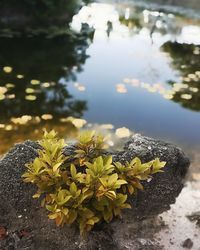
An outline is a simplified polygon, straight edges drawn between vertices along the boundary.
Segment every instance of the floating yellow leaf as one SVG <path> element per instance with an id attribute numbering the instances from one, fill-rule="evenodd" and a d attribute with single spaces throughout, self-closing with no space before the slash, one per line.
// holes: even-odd
<path id="1" fill-rule="evenodd" d="M 120 138 L 122 138 L 129 137 L 131 134 L 129 129 L 125 127 L 120 128 L 116 129 L 116 130 L 115 134 Z"/>
<path id="2" fill-rule="evenodd" d="M 5 66 L 4 68 L 3 66 L 3 71 L 6 73 L 11 73 L 13 69 L 11 69 L 13 68 L 9 66 Z"/>
<path id="3" fill-rule="evenodd" d="M 4 100 L 5 99 L 5 95 L 1 93 L 0 94 L 0 100 Z"/>
<path id="4" fill-rule="evenodd" d="M 40 117 L 44 120 L 48 120 L 53 119 L 53 116 L 50 114 L 44 114 Z"/>
<path id="5" fill-rule="evenodd" d="M 6 87 L 0 87 L 0 94 L 5 94 L 8 90 Z"/>
<path id="6" fill-rule="evenodd" d="M 116 87 L 116 89 L 118 93 L 127 93 L 127 89 L 126 89 L 125 85 L 120 83 L 121 84 L 117 84 Z"/>
<path id="7" fill-rule="evenodd" d="M 173 99 L 173 95 L 171 94 L 164 94 L 163 96 L 164 98 L 169 100 Z"/>
<path id="8" fill-rule="evenodd" d="M 26 88 L 25 92 L 29 94 L 34 93 L 36 91 L 32 88 Z"/>
<path id="9" fill-rule="evenodd" d="M 72 124 L 77 128 L 81 128 L 88 122 L 86 120 L 82 119 L 74 118 L 76 119 L 72 120 Z"/>
<path id="10" fill-rule="evenodd" d="M 5 128 L 5 130 L 9 131 L 13 129 L 13 126 L 11 125 L 6 125 Z"/>
<path id="11" fill-rule="evenodd" d="M 24 115 L 21 117 L 14 118 L 16 117 L 11 118 L 11 122 L 15 123 L 13 124 L 17 124 L 24 125 L 25 124 L 32 119 L 32 116 L 26 115 Z"/>
<path id="12" fill-rule="evenodd" d="M 103 129 L 113 129 L 115 127 L 111 124 L 102 124 L 101 127 Z"/>
<path id="13" fill-rule="evenodd" d="M 38 116 L 37 117 L 36 115 L 35 120 L 38 124 L 41 120 L 42 119 Z"/>
<path id="14" fill-rule="evenodd" d="M 17 78 L 20 79 L 24 78 L 24 76 L 19 74 L 18 73 Z"/>
<path id="15" fill-rule="evenodd" d="M 50 87 L 50 83 L 46 82 L 42 84 L 42 87 L 46 88 Z"/>
<path id="16" fill-rule="evenodd" d="M 77 88 L 77 89 L 82 92 L 86 90 L 85 86 L 81 85 Z"/>
<path id="17" fill-rule="evenodd" d="M 190 82 L 192 80 L 188 77 L 185 77 L 182 79 L 186 82 Z"/>
<path id="18" fill-rule="evenodd" d="M 15 85 L 11 83 L 7 83 L 5 86 L 7 87 L 5 88 L 14 88 L 15 86 Z"/>
<path id="19" fill-rule="evenodd" d="M 60 118 L 60 121 L 63 122 L 69 122 L 69 119 L 67 118 Z"/>
<path id="20" fill-rule="evenodd" d="M 33 95 L 26 95 L 25 98 L 26 100 L 33 101 L 37 99 L 37 97 Z"/>
<path id="21" fill-rule="evenodd" d="M 74 83 L 74 87 L 75 87 L 80 91 L 82 92 L 86 90 L 85 86 L 77 82 Z"/>
<path id="22" fill-rule="evenodd" d="M 33 79 L 33 80 L 30 81 L 30 82 L 32 85 L 36 85 L 40 84 L 40 81 L 38 80 Z"/>
<path id="23" fill-rule="evenodd" d="M 194 87 L 190 87 L 189 90 L 195 93 L 199 91 L 199 89 Z"/>
<path id="24" fill-rule="evenodd" d="M 181 97 L 183 99 L 188 100 L 192 99 L 192 95 L 188 94 L 182 94 Z"/>
<path id="25" fill-rule="evenodd" d="M 192 79 L 196 78 L 196 75 L 194 74 L 188 74 L 188 77 Z"/>
<path id="26" fill-rule="evenodd" d="M 15 98 L 15 94 L 11 94 L 6 96 L 8 97 L 6 98 L 10 99 L 14 99 Z"/>

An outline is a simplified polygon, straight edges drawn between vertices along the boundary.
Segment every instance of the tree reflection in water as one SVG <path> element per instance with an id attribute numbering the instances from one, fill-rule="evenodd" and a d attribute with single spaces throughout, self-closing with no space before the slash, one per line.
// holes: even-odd
<path id="1" fill-rule="evenodd" d="M 172 100 L 180 104 L 184 107 L 196 111 L 200 111 L 200 72 L 199 65 L 200 49 L 199 45 L 179 43 L 177 42 L 167 42 L 161 47 L 164 51 L 169 53 L 172 60 L 172 66 L 181 73 L 181 81 L 182 87 L 176 90 L 174 96 Z M 173 80 L 168 83 L 172 85 L 172 88 L 176 84 Z"/>
<path id="2" fill-rule="evenodd" d="M 43 37 L 38 36 L 29 38 L 25 37 L 13 38 L 0 38 L 0 65 L 2 70 L 0 72 L 0 93 L 1 97 L 0 104 L 0 117 L 1 133 L 0 138 L 3 146 L 1 146 L 0 153 L 4 152 L 7 149 L 6 144 L 11 144 L 10 141 L 13 137 L 13 142 L 23 140 L 24 138 L 32 138 L 31 133 L 47 125 L 47 119 L 49 128 L 56 127 L 56 130 L 62 130 L 66 132 L 66 125 L 61 122 L 62 119 L 70 116 L 81 117 L 87 108 L 87 103 L 83 100 L 75 100 L 68 90 L 66 85 L 58 81 L 63 78 L 67 81 L 76 80 L 76 73 L 82 71 L 82 67 L 88 57 L 86 51 L 93 38 L 93 32 L 87 25 L 83 25 L 82 29 L 80 33 L 76 33 L 72 30 L 68 30 L 67 34 L 48 39 Z M 8 141 L 6 133 L 12 135 Z M 14 136 L 17 132 L 17 138 Z"/>

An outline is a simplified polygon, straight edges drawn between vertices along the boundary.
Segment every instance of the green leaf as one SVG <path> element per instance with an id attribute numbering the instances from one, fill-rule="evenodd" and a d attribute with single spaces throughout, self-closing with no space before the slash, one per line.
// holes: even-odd
<path id="1" fill-rule="evenodd" d="M 123 180 L 119 179 L 121 180 L 117 180 L 116 183 L 116 184 L 120 186 L 128 183 L 126 182 L 128 181 Z"/>
<path id="2" fill-rule="evenodd" d="M 62 162 L 58 163 L 53 166 L 53 172 L 56 172 L 58 169 L 62 164 Z"/>
<path id="3" fill-rule="evenodd" d="M 76 168 L 74 164 L 71 164 L 70 169 L 71 174 L 72 178 L 74 178 L 75 180 L 77 172 Z"/>
<path id="4" fill-rule="evenodd" d="M 111 155 L 109 156 L 104 157 L 104 164 L 107 165 L 111 165 L 112 163 L 112 156 Z"/>
<path id="5" fill-rule="evenodd" d="M 49 219 L 55 219 L 59 216 L 58 215 L 57 213 L 52 213 L 54 214 L 50 214 L 48 215 Z"/>
<path id="6" fill-rule="evenodd" d="M 110 177 L 109 175 L 108 184 L 108 186 L 111 186 L 115 184 L 118 178 L 118 174 L 116 172 L 114 175 L 113 173 Z"/>
<path id="7" fill-rule="evenodd" d="M 77 187 L 75 183 L 73 182 L 70 186 L 70 193 L 74 195 L 73 196 L 75 195 L 77 191 Z"/>
<path id="8" fill-rule="evenodd" d="M 40 198 L 41 194 L 42 193 L 38 192 L 31 197 L 35 198 Z"/>
<path id="9" fill-rule="evenodd" d="M 73 196 L 69 195 L 68 196 L 64 196 L 66 197 L 56 203 L 58 203 L 58 205 L 62 206 L 68 202 L 71 198 Z"/>
<path id="10" fill-rule="evenodd" d="M 107 191 L 105 194 L 105 196 L 112 200 L 116 199 L 116 195 L 115 191 Z"/>
<path id="11" fill-rule="evenodd" d="M 70 224 L 71 224 L 76 220 L 77 216 L 77 212 L 74 210 L 73 209 L 69 210 L 67 221 L 69 225 Z"/>
<path id="12" fill-rule="evenodd" d="M 79 138 L 78 138 L 80 143 L 82 144 L 86 144 L 90 142 L 92 139 L 95 133 L 95 131 L 82 131 L 79 136 Z"/>
<path id="13" fill-rule="evenodd" d="M 55 207 L 51 205 L 46 205 L 47 210 L 51 212 L 55 212 Z"/>

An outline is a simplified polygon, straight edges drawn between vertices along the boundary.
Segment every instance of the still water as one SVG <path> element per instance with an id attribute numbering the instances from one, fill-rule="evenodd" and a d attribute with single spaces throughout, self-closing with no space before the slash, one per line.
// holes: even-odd
<path id="1" fill-rule="evenodd" d="M 62 135 L 70 135 L 76 132 L 76 127 L 101 125 L 105 128 L 112 128 L 113 133 L 119 128 L 123 128 L 121 137 L 132 131 L 174 142 L 182 146 L 196 147 L 200 146 L 200 20 L 196 11 L 193 18 L 189 15 L 176 12 L 153 9 L 147 6 L 136 6 L 133 2 L 121 3 L 101 1 L 97 3 L 92 3 L 82 7 L 73 18 L 64 35 L 46 38 L 40 36 L 24 37 L 15 37 L 3 34 L 0 38 L 0 154 L 6 152 L 14 143 L 28 139 L 35 139 L 40 136 L 43 127 L 54 128 Z"/>

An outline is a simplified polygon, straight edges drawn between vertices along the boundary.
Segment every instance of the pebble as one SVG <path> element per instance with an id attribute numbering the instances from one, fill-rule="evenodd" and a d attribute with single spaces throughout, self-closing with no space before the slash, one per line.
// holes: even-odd
<path id="1" fill-rule="evenodd" d="M 182 245 L 183 247 L 184 248 L 191 249 L 193 245 L 193 243 L 191 239 L 189 238 L 185 240 Z"/>

